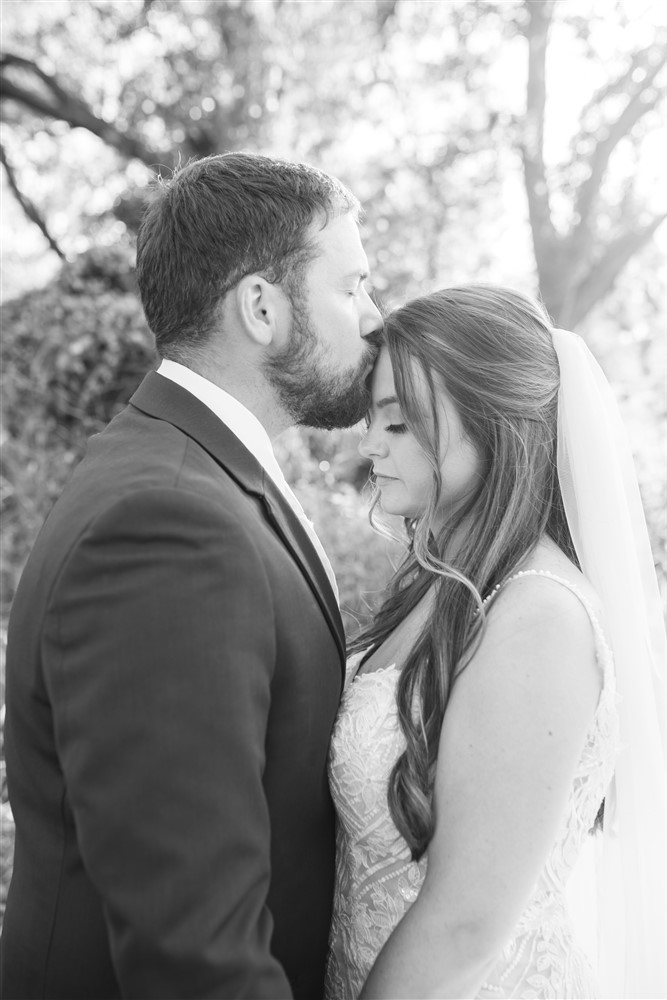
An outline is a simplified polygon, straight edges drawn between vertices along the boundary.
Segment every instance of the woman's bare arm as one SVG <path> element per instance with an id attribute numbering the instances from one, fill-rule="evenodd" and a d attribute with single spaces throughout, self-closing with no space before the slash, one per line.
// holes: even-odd
<path id="1" fill-rule="evenodd" d="M 435 833 L 428 849 L 428 870 L 422 891 L 379 955 L 363 991 L 362 998 L 474 997 L 517 923 L 557 835 L 570 792 L 573 775 L 599 698 L 602 678 L 596 661 L 593 630 L 586 610 L 569 590 L 543 577 L 525 577 L 510 584 L 492 606 L 483 643 L 453 689 L 441 733 L 435 789 Z"/>

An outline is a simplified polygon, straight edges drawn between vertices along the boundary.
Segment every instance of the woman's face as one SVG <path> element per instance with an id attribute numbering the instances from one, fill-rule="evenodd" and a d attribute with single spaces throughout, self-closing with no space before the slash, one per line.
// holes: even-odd
<path id="1" fill-rule="evenodd" d="M 384 346 L 380 353 L 371 378 L 372 397 L 369 428 L 359 447 L 360 453 L 373 462 L 373 470 L 381 496 L 382 509 L 387 513 L 409 518 L 417 517 L 425 513 L 433 480 L 432 465 L 415 437 L 406 427 L 396 393 L 388 349 Z M 475 447 L 466 437 L 455 405 L 443 387 L 438 397 L 438 415 L 440 426 L 439 454 L 442 485 L 439 507 L 445 517 L 472 491 L 479 480 L 481 462 Z"/>

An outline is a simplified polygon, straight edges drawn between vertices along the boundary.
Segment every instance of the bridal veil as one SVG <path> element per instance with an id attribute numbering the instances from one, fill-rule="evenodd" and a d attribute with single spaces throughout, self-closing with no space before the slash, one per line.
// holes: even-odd
<path id="1" fill-rule="evenodd" d="M 619 702 L 621 748 L 614 778 L 605 800 L 604 828 L 597 856 L 598 907 L 598 977 L 601 997 L 664 998 L 667 994 L 665 970 L 666 909 L 665 716 L 665 634 L 660 595 L 630 446 L 613 394 L 599 366 L 579 335 L 557 329 L 552 332 L 561 375 L 558 405 L 558 473 L 568 523 L 583 573 L 594 586 L 603 605 L 605 630 L 614 654 Z"/>

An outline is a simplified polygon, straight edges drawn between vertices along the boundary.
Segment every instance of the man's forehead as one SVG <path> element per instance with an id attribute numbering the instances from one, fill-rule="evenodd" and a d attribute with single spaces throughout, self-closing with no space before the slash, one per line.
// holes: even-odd
<path id="1" fill-rule="evenodd" d="M 345 272 L 358 273 L 368 271 L 368 261 L 362 244 L 357 222 L 351 212 L 347 214 L 333 218 L 315 235 L 315 242 L 319 247 L 320 255 L 331 260 L 336 260 Z"/>

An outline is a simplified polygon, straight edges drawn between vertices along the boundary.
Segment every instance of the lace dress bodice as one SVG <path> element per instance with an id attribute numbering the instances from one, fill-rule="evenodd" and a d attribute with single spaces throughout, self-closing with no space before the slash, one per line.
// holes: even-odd
<path id="1" fill-rule="evenodd" d="M 332 738 L 329 766 L 330 785 L 337 812 L 337 859 L 335 896 L 326 983 L 326 1000 L 353 1000 L 358 996 L 373 964 L 388 937 L 419 894 L 426 873 L 428 854 L 413 863 L 408 846 L 394 825 L 386 802 L 389 775 L 405 744 L 397 713 L 396 688 L 399 673 L 394 665 L 368 673 L 357 673 L 358 657 L 350 660 L 344 694 Z M 478 996 L 483 997 L 568 998 L 596 996 L 591 967 L 575 940 L 566 905 L 566 884 L 588 836 L 613 773 L 618 746 L 618 721 L 612 656 L 601 627 L 588 601 L 576 586 L 546 571 L 525 571 L 519 575 L 545 575 L 571 589 L 587 609 L 595 632 L 596 654 L 602 673 L 602 692 L 573 780 L 568 804 L 552 848 L 521 918 Z"/>

